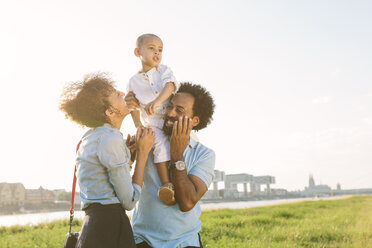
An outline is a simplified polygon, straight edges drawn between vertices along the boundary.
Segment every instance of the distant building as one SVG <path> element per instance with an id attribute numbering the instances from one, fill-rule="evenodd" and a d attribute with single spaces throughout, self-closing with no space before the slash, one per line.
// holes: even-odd
<path id="1" fill-rule="evenodd" d="M 285 189 L 278 188 L 274 189 L 271 189 L 271 195 L 276 196 L 286 196 L 288 195 L 288 191 Z"/>
<path id="2" fill-rule="evenodd" d="M 280 190 L 276 191 L 271 191 L 270 184 L 275 184 L 275 177 L 271 176 L 254 176 L 249 174 L 243 173 L 225 175 L 225 171 L 214 170 L 213 188 L 206 192 L 202 199 L 230 199 L 228 200 L 237 199 L 247 199 L 251 197 L 265 197 L 272 196 L 272 192 L 278 192 L 279 196 L 284 194 L 284 192 Z M 224 182 L 224 188 L 219 190 L 218 186 L 218 182 Z M 239 192 L 238 185 L 243 186 L 243 192 Z M 267 187 L 262 192 L 261 185 L 265 185 Z"/>
<path id="3" fill-rule="evenodd" d="M 12 204 L 21 205 L 22 205 L 25 203 L 26 195 L 26 190 L 23 184 L 21 183 L 10 183 L 10 185 L 12 193 Z"/>
<path id="4" fill-rule="evenodd" d="M 53 192 L 50 190 L 45 189 L 40 186 L 38 189 L 27 189 L 26 192 L 26 201 L 29 203 L 33 203 L 37 204 L 40 203 L 53 202 L 57 199 L 56 198 Z"/>
<path id="5" fill-rule="evenodd" d="M 11 204 L 12 194 L 11 188 L 9 184 L 7 183 L 0 183 L 0 205 L 3 206 L 9 205 Z"/>
<path id="6" fill-rule="evenodd" d="M 0 206 L 17 205 L 23 205 L 25 201 L 26 195 L 26 190 L 22 183 L 0 183 Z"/>
<path id="7" fill-rule="evenodd" d="M 309 187 L 305 187 L 305 190 L 301 192 L 301 195 L 308 197 L 311 196 L 328 195 L 331 195 L 331 188 L 327 185 L 316 185 L 314 180 L 313 175 L 310 174 L 309 177 Z"/>

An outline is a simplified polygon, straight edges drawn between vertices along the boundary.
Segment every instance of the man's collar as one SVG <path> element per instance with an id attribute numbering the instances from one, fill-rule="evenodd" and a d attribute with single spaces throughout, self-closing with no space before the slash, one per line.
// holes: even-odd
<path id="1" fill-rule="evenodd" d="M 194 148 L 197 144 L 198 142 L 191 137 L 190 138 L 189 143 L 189 147 L 192 148 Z"/>

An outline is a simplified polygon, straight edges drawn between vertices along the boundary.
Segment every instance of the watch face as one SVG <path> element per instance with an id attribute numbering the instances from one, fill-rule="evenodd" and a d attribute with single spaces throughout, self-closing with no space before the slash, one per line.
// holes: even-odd
<path id="1" fill-rule="evenodd" d="M 175 164 L 176 169 L 179 170 L 184 170 L 185 169 L 185 165 L 184 161 L 177 161 Z"/>

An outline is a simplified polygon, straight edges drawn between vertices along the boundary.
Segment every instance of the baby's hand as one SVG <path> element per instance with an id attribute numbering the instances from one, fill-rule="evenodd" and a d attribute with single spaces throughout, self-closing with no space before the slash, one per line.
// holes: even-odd
<path id="1" fill-rule="evenodd" d="M 155 109 L 159 107 L 162 104 L 156 100 L 155 100 L 151 102 L 146 105 L 145 110 L 148 115 L 151 115 L 155 113 Z"/>

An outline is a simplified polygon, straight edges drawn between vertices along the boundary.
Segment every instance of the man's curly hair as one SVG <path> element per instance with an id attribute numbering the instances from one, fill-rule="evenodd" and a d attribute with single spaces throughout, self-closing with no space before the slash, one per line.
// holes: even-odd
<path id="1" fill-rule="evenodd" d="M 83 81 L 73 82 L 66 85 L 62 93 L 59 105 L 59 109 L 64 112 L 66 117 L 71 120 L 82 126 L 93 128 L 101 126 L 105 123 L 109 123 L 109 120 L 104 112 L 111 107 L 108 98 L 115 90 L 113 81 L 104 73 L 98 73 L 96 74 L 89 74 L 85 76 Z"/>
<path id="2" fill-rule="evenodd" d="M 193 105 L 193 112 L 194 116 L 198 116 L 200 120 L 199 124 L 192 129 L 196 130 L 200 130 L 208 126 L 213 119 L 212 116 L 214 112 L 215 105 L 213 99 L 211 95 L 205 88 L 200 85 L 192 84 L 188 82 L 185 82 L 180 85 L 179 91 L 178 89 L 177 94 L 182 92 L 191 94 L 194 97 L 195 101 Z"/>

